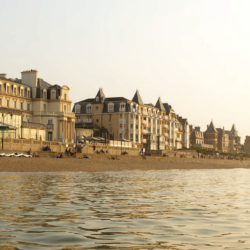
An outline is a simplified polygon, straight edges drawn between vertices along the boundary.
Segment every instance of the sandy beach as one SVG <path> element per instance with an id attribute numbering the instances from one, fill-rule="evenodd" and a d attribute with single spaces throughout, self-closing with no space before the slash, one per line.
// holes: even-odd
<path id="1" fill-rule="evenodd" d="M 220 169 L 243 168 L 250 168 L 250 160 L 243 161 L 237 160 L 215 159 L 180 158 L 168 157 L 147 157 L 147 159 L 143 159 L 139 156 L 135 157 L 129 156 L 120 156 L 118 160 L 113 160 L 107 155 L 93 155 L 90 159 L 68 158 L 59 159 L 42 157 L 34 158 L 0 157 L 0 172 L 80 172 L 78 171 L 87 172 L 123 171 L 128 170 L 140 170 L 144 171 L 153 170 L 182 169 Z"/>

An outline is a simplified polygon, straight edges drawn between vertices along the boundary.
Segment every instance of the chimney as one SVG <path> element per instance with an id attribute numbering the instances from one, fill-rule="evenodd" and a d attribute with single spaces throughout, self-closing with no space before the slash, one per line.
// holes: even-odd
<path id="1" fill-rule="evenodd" d="M 0 78 L 7 78 L 7 74 L 5 73 L 0 73 Z"/>
<path id="2" fill-rule="evenodd" d="M 195 127 L 195 131 L 201 132 L 200 131 L 200 127 L 196 126 L 198 127 Z"/>
<path id="3" fill-rule="evenodd" d="M 29 71 L 25 71 L 21 72 L 22 78 L 22 83 L 34 88 L 37 87 L 37 79 L 38 71 L 36 70 L 27 70 Z"/>

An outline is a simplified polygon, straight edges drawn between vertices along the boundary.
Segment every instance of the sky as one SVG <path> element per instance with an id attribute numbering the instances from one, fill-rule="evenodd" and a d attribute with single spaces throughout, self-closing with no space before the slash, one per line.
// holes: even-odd
<path id="1" fill-rule="evenodd" d="M 39 77 L 52 84 L 67 85 L 70 89 L 70 97 L 73 103 L 88 98 L 93 98 L 101 87 L 107 97 L 124 97 L 131 100 L 136 90 L 140 92 L 143 102 L 155 104 L 158 98 L 171 105 L 177 114 L 188 119 L 189 124 L 200 127 L 204 131 L 212 119 L 216 127 L 224 127 L 228 131 L 235 123 L 243 144 L 246 135 L 250 135 L 249 97 L 250 89 L 250 33 L 249 29 L 250 19 L 249 11 L 250 7 L 250 1 L 246 0 L 42 0 L 38 1 L 30 0 L 0 0 L 0 55 L 0 73 L 7 73 L 7 77 L 20 79 L 22 70 L 37 69 Z"/>

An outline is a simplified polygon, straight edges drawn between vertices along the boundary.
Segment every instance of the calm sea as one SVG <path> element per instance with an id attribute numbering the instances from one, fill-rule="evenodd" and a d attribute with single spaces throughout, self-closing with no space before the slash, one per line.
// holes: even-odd
<path id="1" fill-rule="evenodd" d="M 195 249 L 199 250 L 208 249 L 250 249 L 250 169 L 233 169 L 231 170 L 188 170 L 115 172 L 91 173 L 0 173 L 0 249 L 8 250 L 61 249 L 67 250 L 76 249 L 129 249 L 133 250 L 154 249 Z"/>

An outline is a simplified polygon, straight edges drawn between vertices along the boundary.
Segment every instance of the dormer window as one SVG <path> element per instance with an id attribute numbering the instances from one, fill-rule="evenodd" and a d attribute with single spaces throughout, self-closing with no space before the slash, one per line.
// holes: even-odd
<path id="1" fill-rule="evenodd" d="M 125 103 L 121 103 L 120 106 L 119 112 L 120 110 L 120 112 L 124 112 L 125 110 Z"/>
<path id="2" fill-rule="evenodd" d="M 88 113 L 92 113 L 92 105 L 90 104 L 89 103 L 86 107 L 86 112 Z"/>
<path id="3" fill-rule="evenodd" d="M 114 104 L 113 103 L 109 103 L 108 106 L 108 112 L 114 112 Z"/>
<path id="4" fill-rule="evenodd" d="M 64 100 L 67 100 L 67 94 L 64 94 Z"/>
<path id="5" fill-rule="evenodd" d="M 98 102 L 99 101 L 99 97 L 97 95 L 96 97 L 96 101 Z"/>
<path id="6" fill-rule="evenodd" d="M 21 89 L 21 96 L 24 96 L 24 91 L 25 90 Z"/>
<path id="7" fill-rule="evenodd" d="M 30 90 L 27 90 L 27 97 L 30 97 Z"/>
<path id="8" fill-rule="evenodd" d="M 76 105 L 75 108 L 75 113 L 81 113 L 81 105 Z"/>
<path id="9" fill-rule="evenodd" d="M 43 98 L 46 99 L 47 99 L 47 94 L 45 89 L 43 92 Z"/>

